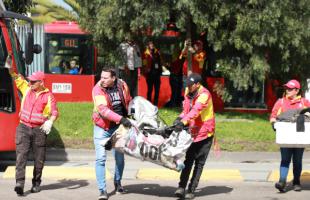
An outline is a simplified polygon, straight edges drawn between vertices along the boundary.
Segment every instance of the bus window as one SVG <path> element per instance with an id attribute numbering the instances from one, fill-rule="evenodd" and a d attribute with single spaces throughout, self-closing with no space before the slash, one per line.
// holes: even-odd
<path id="1" fill-rule="evenodd" d="M 45 52 L 45 56 L 46 60 L 45 69 L 46 73 L 61 74 L 93 74 L 94 62 L 93 64 L 94 51 L 92 46 L 89 42 L 88 36 L 86 35 L 50 34 L 46 34 L 46 47 L 47 51 Z M 75 70 L 72 68 L 78 68 Z"/>
<path id="2" fill-rule="evenodd" d="M 6 48 L 4 39 L 2 33 L 1 29 L 0 31 L 0 112 L 8 112 L 10 113 L 15 112 L 15 104 L 13 90 L 13 84 L 12 79 L 9 73 L 7 68 L 4 68 L 7 55 L 8 55 Z"/>

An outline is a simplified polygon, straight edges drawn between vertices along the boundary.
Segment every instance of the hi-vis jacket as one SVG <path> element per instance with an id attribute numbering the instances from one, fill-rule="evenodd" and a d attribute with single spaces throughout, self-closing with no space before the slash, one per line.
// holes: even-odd
<path id="1" fill-rule="evenodd" d="M 206 52 L 204 51 L 200 51 L 193 54 L 192 55 L 192 72 L 200 74 L 202 73 L 204 63 L 206 59 Z M 183 64 L 183 74 L 186 75 L 187 75 L 188 61 L 187 59 L 186 59 Z M 179 58 L 182 59 L 182 57 L 187 57 L 187 51 L 183 52 L 182 52 Z"/>
<path id="2" fill-rule="evenodd" d="M 186 125 L 189 125 L 190 130 L 194 142 L 198 142 L 214 135 L 215 131 L 215 117 L 213 107 L 212 98 L 210 93 L 207 89 L 202 86 L 200 86 L 195 97 L 192 100 L 188 95 L 188 88 L 186 88 L 184 97 L 183 106 L 183 110 L 179 117 L 182 117 L 181 121 Z"/>
<path id="3" fill-rule="evenodd" d="M 154 49 L 154 53 L 152 54 L 150 49 L 148 47 L 144 52 L 142 57 L 143 69 L 144 74 L 147 75 L 151 70 L 153 66 L 156 69 L 154 65 L 155 65 L 155 62 L 157 62 L 157 69 L 160 74 L 162 71 L 161 61 L 160 52 L 157 48 Z"/>
<path id="4" fill-rule="evenodd" d="M 59 113 L 57 108 L 56 101 L 53 94 L 46 88 L 43 91 L 37 92 L 34 91 L 29 87 L 28 82 L 21 77 L 17 77 L 17 74 L 12 75 L 16 78 L 15 82 L 17 87 L 23 96 L 21 104 L 21 109 L 19 114 L 20 116 L 20 122 L 30 127 L 37 127 L 42 125 L 50 116 L 54 116 L 57 118 Z"/>
<path id="5" fill-rule="evenodd" d="M 94 124 L 106 130 L 108 130 L 110 126 L 110 121 L 114 122 L 119 123 L 122 117 L 119 114 L 115 113 L 112 109 L 112 105 L 109 96 L 106 91 L 101 85 L 101 81 L 99 81 L 94 87 L 92 91 L 92 96 L 94 104 L 94 106 L 92 118 Z M 126 109 L 127 110 L 128 110 L 128 106 L 131 99 L 130 93 L 127 84 L 123 81 L 119 79 L 118 78 L 116 82 L 119 93 L 122 99 L 122 102 Z"/>
<path id="6" fill-rule="evenodd" d="M 285 97 L 278 99 L 273 108 L 271 113 L 270 118 L 275 118 L 282 113 L 292 109 L 302 109 L 308 107 L 310 107 L 310 101 L 306 99 L 301 97 L 302 96 L 298 96 L 294 99 L 289 99 Z"/>

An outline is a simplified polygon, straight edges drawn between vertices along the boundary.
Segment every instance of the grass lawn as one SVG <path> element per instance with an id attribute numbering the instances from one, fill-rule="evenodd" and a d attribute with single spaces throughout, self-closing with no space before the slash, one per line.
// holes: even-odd
<path id="1" fill-rule="evenodd" d="M 222 150 L 229 151 L 278 151 L 278 147 L 275 143 L 275 135 L 268 121 L 268 115 L 231 113 L 216 113 L 216 134 Z M 48 145 L 51 147 L 87 148 L 93 148 L 92 133 L 93 129 L 93 125 L 91 120 L 91 116 L 93 105 L 92 103 L 59 103 L 58 105 L 60 113 L 60 118 L 55 122 L 54 127 L 48 138 Z M 160 109 L 159 114 L 162 119 L 170 126 L 174 120 L 181 111 L 180 109 Z"/>

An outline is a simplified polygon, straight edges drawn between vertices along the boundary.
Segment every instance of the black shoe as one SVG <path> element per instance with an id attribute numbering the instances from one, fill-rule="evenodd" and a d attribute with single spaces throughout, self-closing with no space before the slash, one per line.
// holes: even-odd
<path id="1" fill-rule="evenodd" d="M 24 193 L 24 188 L 23 184 L 19 183 L 16 183 L 16 185 L 14 189 L 14 190 L 17 194 L 18 196 L 22 196 Z"/>
<path id="2" fill-rule="evenodd" d="M 298 191 L 298 192 L 302 190 L 301 185 L 299 184 L 295 184 L 294 183 L 293 188 L 294 191 Z"/>
<path id="3" fill-rule="evenodd" d="M 286 182 L 278 182 L 275 184 L 275 188 L 276 188 L 281 192 L 283 193 L 287 191 L 286 184 Z"/>
<path id="4" fill-rule="evenodd" d="M 122 185 L 120 184 L 122 183 L 116 182 L 114 183 L 115 189 L 115 193 L 118 194 L 122 194 L 126 193 L 126 192 Z"/>
<path id="5" fill-rule="evenodd" d="M 188 192 L 187 194 L 186 192 L 185 199 L 194 199 L 195 197 L 194 193 L 190 192 Z"/>
<path id="6" fill-rule="evenodd" d="M 99 196 L 98 199 L 99 200 L 108 200 L 108 196 L 107 191 L 101 191 Z"/>
<path id="7" fill-rule="evenodd" d="M 181 187 L 177 188 L 177 189 L 174 194 L 175 196 L 179 198 L 183 198 L 185 194 L 185 189 Z"/>
<path id="8" fill-rule="evenodd" d="M 33 185 L 31 189 L 31 193 L 37 193 L 41 191 L 41 189 L 39 185 Z"/>

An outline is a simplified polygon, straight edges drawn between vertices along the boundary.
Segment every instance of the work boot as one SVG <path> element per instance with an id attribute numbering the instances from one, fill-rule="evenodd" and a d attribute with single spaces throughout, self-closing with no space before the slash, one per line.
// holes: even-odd
<path id="1" fill-rule="evenodd" d="M 192 190 L 188 190 L 185 196 L 185 199 L 194 199 L 195 197 L 194 192 Z"/>
<path id="2" fill-rule="evenodd" d="M 36 184 L 37 185 L 33 185 L 31 189 L 31 193 L 37 193 L 41 191 L 40 185 Z"/>
<path id="3" fill-rule="evenodd" d="M 101 191 L 99 195 L 98 200 L 108 200 L 108 196 L 107 191 Z"/>
<path id="4" fill-rule="evenodd" d="M 181 187 L 177 188 L 177 189 L 174 194 L 175 196 L 179 198 L 183 198 L 185 194 L 185 189 Z"/>
<path id="5" fill-rule="evenodd" d="M 195 197 L 194 193 L 186 193 L 185 198 L 186 199 L 190 199 L 188 200 L 193 199 L 195 198 Z"/>
<path id="6" fill-rule="evenodd" d="M 125 189 L 123 187 L 120 182 L 116 182 L 114 183 L 115 189 L 115 193 L 118 194 L 122 194 L 126 193 Z"/>
<path id="7" fill-rule="evenodd" d="M 16 192 L 18 196 L 22 196 L 24 193 L 24 185 L 21 183 L 17 182 L 15 186 L 14 191 Z"/>
<path id="8" fill-rule="evenodd" d="M 293 188 L 294 191 L 298 191 L 298 192 L 302 190 L 301 185 L 299 184 L 295 184 L 294 183 Z"/>
<path id="9" fill-rule="evenodd" d="M 278 182 L 275 184 L 275 188 L 277 188 L 281 193 L 285 193 L 287 190 L 286 186 L 286 182 Z"/>

